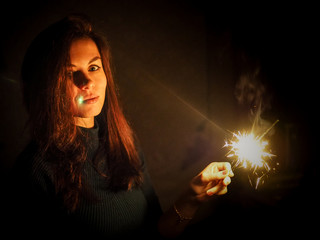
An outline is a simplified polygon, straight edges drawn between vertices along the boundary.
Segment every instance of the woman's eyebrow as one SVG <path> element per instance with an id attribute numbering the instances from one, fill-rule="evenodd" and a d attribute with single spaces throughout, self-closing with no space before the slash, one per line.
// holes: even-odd
<path id="1" fill-rule="evenodd" d="M 96 61 L 97 60 L 101 59 L 101 57 L 100 56 L 96 56 L 92 58 L 88 63 L 88 65 L 91 64 L 91 63 Z M 76 65 L 72 64 L 70 64 L 69 67 L 76 67 Z"/>
<path id="2" fill-rule="evenodd" d="M 95 57 L 91 59 L 88 63 L 89 64 L 99 59 L 101 59 L 101 57 L 99 56 L 95 56 Z"/>

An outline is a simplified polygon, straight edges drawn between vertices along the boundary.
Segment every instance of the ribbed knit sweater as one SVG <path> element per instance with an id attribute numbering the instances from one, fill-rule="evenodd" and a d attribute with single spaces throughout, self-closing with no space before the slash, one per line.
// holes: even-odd
<path id="1" fill-rule="evenodd" d="M 24 232 L 23 236 L 43 237 L 44 239 L 48 236 L 64 237 L 83 237 L 87 236 L 94 237 L 130 237 L 146 235 L 153 238 L 158 237 L 155 229 L 157 220 L 161 213 L 159 202 L 152 186 L 146 165 L 144 165 L 143 177 L 144 181 L 142 187 L 136 187 L 130 190 L 116 192 L 108 190 L 107 182 L 105 178 L 98 173 L 92 162 L 92 158 L 97 150 L 99 145 L 98 134 L 99 129 L 97 125 L 93 129 L 81 129 L 88 133 L 87 143 L 89 148 L 87 161 L 85 162 L 83 170 L 83 179 L 91 193 L 92 199 L 86 197 L 80 198 L 80 203 L 76 211 L 71 213 L 66 210 L 62 207 L 62 203 L 56 195 L 54 183 L 54 175 L 49 163 L 46 159 L 33 158 L 37 149 L 34 144 L 30 144 L 20 157 L 15 170 L 16 175 L 15 180 L 15 184 L 12 188 L 14 191 L 14 196 L 13 219 L 18 228 Z"/>

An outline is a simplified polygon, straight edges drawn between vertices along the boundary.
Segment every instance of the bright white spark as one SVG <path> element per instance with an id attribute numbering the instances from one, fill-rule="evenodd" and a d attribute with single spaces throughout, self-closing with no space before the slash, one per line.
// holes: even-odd
<path id="1" fill-rule="evenodd" d="M 229 151 L 226 156 L 235 160 L 234 168 L 240 166 L 252 170 L 252 173 L 257 177 L 255 185 L 255 188 L 257 188 L 262 179 L 271 169 L 268 162 L 275 155 L 266 149 L 269 141 L 263 140 L 265 136 L 278 121 L 277 119 L 261 136 L 256 136 L 253 131 L 249 132 L 242 132 L 232 133 L 233 135 L 231 140 L 226 141 L 224 147 L 229 147 Z M 249 176 L 249 180 L 252 186 L 251 180 Z"/>
<path id="2" fill-rule="evenodd" d="M 270 169 L 267 160 L 276 155 L 274 155 L 268 152 L 265 148 L 268 144 L 268 141 L 263 141 L 258 137 L 257 137 L 252 133 L 248 133 L 244 132 L 244 133 L 239 132 L 237 133 L 233 133 L 234 140 L 230 140 L 225 143 L 224 147 L 229 147 L 230 149 L 229 153 L 228 153 L 227 157 L 231 158 L 235 157 L 236 161 L 235 166 L 241 165 L 245 168 L 250 168 L 254 171 L 258 168 L 264 167 L 268 172 Z"/>

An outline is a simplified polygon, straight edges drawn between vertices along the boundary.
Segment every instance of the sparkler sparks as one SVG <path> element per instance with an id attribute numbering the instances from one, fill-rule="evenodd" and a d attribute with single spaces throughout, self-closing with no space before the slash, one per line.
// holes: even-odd
<path id="1" fill-rule="evenodd" d="M 244 168 L 247 168 L 248 166 L 254 170 L 255 170 L 259 167 L 264 167 L 269 170 L 269 166 L 265 160 L 265 158 L 274 156 L 272 153 L 265 152 L 265 148 L 268 143 L 267 141 L 262 141 L 252 133 L 243 132 L 245 133 L 237 132 L 239 133 L 233 133 L 233 137 L 237 140 L 234 141 L 230 140 L 228 144 L 226 141 L 225 147 L 230 147 L 230 153 L 226 156 L 230 158 L 236 156 L 237 160 L 235 166 L 242 164 Z"/>
<path id="2" fill-rule="evenodd" d="M 241 132 L 233 133 L 233 136 L 231 140 L 226 141 L 224 147 L 229 147 L 229 151 L 226 157 L 235 159 L 234 167 L 243 167 L 252 170 L 252 172 L 257 178 L 255 184 L 256 189 L 261 181 L 262 177 L 266 175 L 270 170 L 269 161 L 275 155 L 268 151 L 266 148 L 269 142 L 263 139 L 267 133 L 271 130 L 278 121 L 277 119 L 261 136 L 256 136 L 253 130 L 250 132 Z M 252 182 L 249 176 L 249 180 L 252 186 Z"/>
<path id="3" fill-rule="evenodd" d="M 259 135 L 256 129 L 260 121 L 261 109 L 261 103 L 257 110 L 255 119 L 252 128 L 251 132 L 243 132 L 231 133 L 233 138 L 226 142 L 224 146 L 229 148 L 229 153 L 228 151 L 227 157 L 231 158 L 236 161 L 233 167 L 243 167 L 252 171 L 248 173 L 249 181 L 251 185 L 255 184 L 256 190 L 258 186 L 264 182 L 263 177 L 265 177 L 271 169 L 269 162 L 274 155 L 267 150 L 268 143 L 269 142 L 263 139 L 266 135 L 274 126 L 278 121 L 278 120 L 273 123 L 263 134 Z M 214 121 L 208 117 L 178 95 L 170 88 L 163 84 L 163 83 L 141 68 L 140 71 L 144 73 L 145 77 L 148 81 L 148 85 L 151 81 L 154 83 L 166 92 L 177 99 L 181 103 L 194 113 L 206 120 L 213 127 L 221 133 L 226 134 L 227 132 L 224 128 L 220 126 Z M 251 180 L 250 176 L 256 178 L 255 183 Z"/>

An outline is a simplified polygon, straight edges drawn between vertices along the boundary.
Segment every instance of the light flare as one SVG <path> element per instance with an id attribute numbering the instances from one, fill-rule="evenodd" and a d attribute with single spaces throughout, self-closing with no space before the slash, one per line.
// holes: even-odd
<path id="1" fill-rule="evenodd" d="M 257 188 L 262 179 L 270 170 L 269 162 L 274 155 L 267 149 L 268 141 L 263 139 L 278 121 L 277 119 L 263 134 L 259 136 L 254 133 L 253 130 L 250 132 L 240 132 L 232 133 L 233 136 L 230 140 L 226 141 L 224 147 L 229 147 L 229 151 L 226 157 L 234 159 L 234 167 L 242 167 L 251 170 L 255 177 L 257 178 L 255 182 L 255 188 Z M 252 186 L 252 182 L 249 176 L 249 180 Z"/>
<path id="2" fill-rule="evenodd" d="M 268 144 L 268 142 L 259 140 L 259 137 L 255 136 L 252 132 L 250 133 L 245 132 L 241 133 L 240 131 L 237 133 L 233 133 L 233 138 L 236 140 L 231 140 L 225 143 L 224 147 L 229 147 L 230 150 L 227 156 L 230 158 L 235 157 L 236 159 L 235 167 L 241 165 L 245 168 L 249 168 L 254 170 L 254 171 L 258 168 L 265 167 L 263 168 L 270 169 L 266 159 L 276 156 L 266 151 L 266 147 Z"/>
<path id="3" fill-rule="evenodd" d="M 81 94 L 77 99 L 78 105 L 82 105 L 84 101 L 84 98 Z"/>

